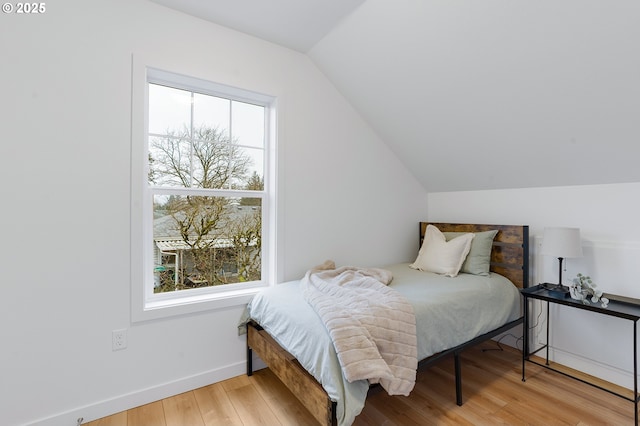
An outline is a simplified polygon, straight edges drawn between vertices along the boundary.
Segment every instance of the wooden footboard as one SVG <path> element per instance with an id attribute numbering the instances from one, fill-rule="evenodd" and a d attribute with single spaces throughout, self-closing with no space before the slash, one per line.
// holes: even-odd
<path id="1" fill-rule="evenodd" d="M 336 403 L 330 400 L 326 392 L 322 387 L 298 362 L 292 355 L 280 347 L 269 334 L 254 322 L 248 322 L 247 327 L 247 374 L 252 375 L 252 368 L 251 359 L 253 350 L 267 364 L 272 371 L 300 401 L 320 424 L 331 426 L 337 425 L 336 410 Z"/>

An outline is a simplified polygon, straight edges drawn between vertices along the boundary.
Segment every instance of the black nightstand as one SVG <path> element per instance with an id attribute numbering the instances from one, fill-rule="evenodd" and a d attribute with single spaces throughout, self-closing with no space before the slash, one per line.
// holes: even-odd
<path id="1" fill-rule="evenodd" d="M 602 295 L 610 300 L 607 307 L 603 308 L 600 303 L 594 303 L 587 305 L 579 301 L 553 293 L 546 289 L 541 284 L 536 286 L 523 289 L 521 293 L 524 298 L 524 335 L 522 369 L 522 381 L 525 382 L 525 365 L 527 361 L 557 372 L 610 393 L 634 403 L 635 412 L 634 417 L 636 426 L 638 425 L 638 406 L 640 399 L 638 392 L 637 339 L 637 325 L 640 318 L 640 300 L 607 294 Z M 555 368 L 549 364 L 549 328 L 551 321 L 549 314 L 549 307 L 551 303 L 558 304 L 632 321 L 633 325 L 633 355 L 634 388 L 632 397 L 604 387 Z M 531 352 L 529 346 L 529 299 L 537 299 L 547 302 L 547 340 L 545 345 Z M 543 349 L 546 349 L 546 363 L 541 363 L 530 357 Z"/>

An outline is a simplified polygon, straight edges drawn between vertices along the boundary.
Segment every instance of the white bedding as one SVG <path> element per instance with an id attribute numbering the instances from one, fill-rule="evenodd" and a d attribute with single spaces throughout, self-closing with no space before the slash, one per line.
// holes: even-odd
<path id="1" fill-rule="evenodd" d="M 520 314 L 520 300 L 519 291 L 509 280 L 495 273 L 485 277 L 461 273 L 455 279 L 409 268 L 409 262 L 385 267 L 392 272 L 394 278 L 390 285 L 407 298 L 414 307 L 417 329 L 418 359 L 424 359 L 443 350 L 454 347 L 518 318 Z M 285 349 L 294 356 L 321 384 L 331 399 L 337 403 L 337 415 L 338 425 L 350 425 L 363 408 L 369 386 L 368 382 L 364 380 L 349 383 L 344 378 L 327 330 L 313 309 L 305 301 L 298 281 L 292 281 L 269 288 L 256 295 L 247 308 L 249 317 L 256 321 Z"/>

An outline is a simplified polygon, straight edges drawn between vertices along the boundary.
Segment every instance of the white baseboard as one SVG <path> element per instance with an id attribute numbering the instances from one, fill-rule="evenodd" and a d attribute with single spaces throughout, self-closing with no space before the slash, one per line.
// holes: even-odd
<path id="1" fill-rule="evenodd" d="M 557 363 L 574 369 L 606 381 L 628 389 L 633 389 L 633 372 L 625 370 L 591 359 L 556 348 L 550 348 L 550 359 Z"/>
<path id="2" fill-rule="evenodd" d="M 84 423 L 156 401 L 221 381 L 244 374 L 246 374 L 246 364 L 244 360 L 233 364 L 169 382 L 136 391 L 80 407 L 27 423 L 28 426 L 77 426 L 79 418 L 83 418 Z M 259 360 L 254 360 L 254 369 L 257 370 L 265 365 Z"/>

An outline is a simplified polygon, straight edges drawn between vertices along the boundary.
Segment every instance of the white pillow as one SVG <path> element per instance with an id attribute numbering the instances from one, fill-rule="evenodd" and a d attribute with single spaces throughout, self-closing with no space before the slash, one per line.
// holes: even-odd
<path id="1" fill-rule="evenodd" d="M 443 233 L 436 227 L 428 224 L 425 234 L 423 242 L 416 260 L 410 267 L 414 269 L 441 274 L 451 277 L 456 277 L 470 249 L 471 243 L 474 237 L 474 233 L 467 233 L 452 239 L 447 242 Z"/>

